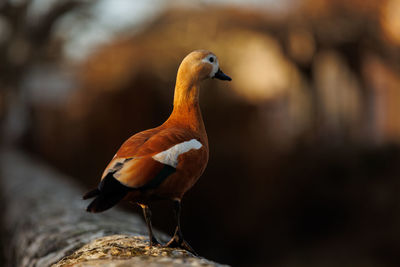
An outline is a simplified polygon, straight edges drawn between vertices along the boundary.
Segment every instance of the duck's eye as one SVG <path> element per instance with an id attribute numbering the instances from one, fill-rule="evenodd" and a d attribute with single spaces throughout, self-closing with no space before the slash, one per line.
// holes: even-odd
<path id="1" fill-rule="evenodd" d="M 212 57 L 210 57 L 209 60 L 212 64 L 214 62 L 214 58 Z"/>

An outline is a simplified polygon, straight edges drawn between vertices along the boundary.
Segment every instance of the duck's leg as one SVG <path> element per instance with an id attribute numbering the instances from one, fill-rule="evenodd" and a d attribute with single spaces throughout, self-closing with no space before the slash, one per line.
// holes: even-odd
<path id="1" fill-rule="evenodd" d="M 148 205 L 147 205 L 139 203 L 137 204 L 140 205 L 143 211 L 143 213 L 146 223 L 148 230 L 149 237 L 150 243 L 150 247 L 153 246 L 159 246 L 160 244 L 160 243 L 155 237 L 153 234 L 151 220 L 151 211 Z"/>
<path id="2" fill-rule="evenodd" d="M 175 231 L 174 235 L 171 239 L 165 246 L 166 247 L 176 248 L 178 247 L 186 250 L 197 256 L 197 254 L 193 249 L 184 239 L 181 230 L 180 224 L 181 204 L 181 200 L 179 199 L 174 199 L 173 202 L 176 224 L 177 225 Z"/>

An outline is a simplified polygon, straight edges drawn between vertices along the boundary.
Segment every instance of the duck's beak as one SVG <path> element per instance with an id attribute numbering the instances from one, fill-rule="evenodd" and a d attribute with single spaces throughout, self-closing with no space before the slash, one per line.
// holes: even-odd
<path id="1" fill-rule="evenodd" d="M 213 78 L 216 78 L 222 80 L 226 80 L 231 81 L 232 79 L 221 71 L 221 69 L 218 69 L 218 70 L 215 74 Z"/>

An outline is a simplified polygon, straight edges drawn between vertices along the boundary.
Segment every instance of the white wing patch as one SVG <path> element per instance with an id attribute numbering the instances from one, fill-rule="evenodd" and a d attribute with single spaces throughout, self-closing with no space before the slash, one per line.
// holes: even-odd
<path id="1" fill-rule="evenodd" d="M 202 145 L 199 141 L 195 139 L 191 139 L 191 140 L 180 143 L 175 145 L 168 149 L 157 154 L 152 157 L 155 160 L 159 162 L 173 167 L 176 168 L 178 164 L 178 156 L 191 150 L 192 149 L 197 149 L 195 150 L 201 149 Z"/>

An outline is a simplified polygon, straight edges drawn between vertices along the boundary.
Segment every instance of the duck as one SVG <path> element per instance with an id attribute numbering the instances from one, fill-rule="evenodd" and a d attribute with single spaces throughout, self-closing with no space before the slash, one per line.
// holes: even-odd
<path id="1" fill-rule="evenodd" d="M 87 207 L 88 212 L 97 213 L 110 209 L 122 200 L 139 205 L 142 209 L 148 232 L 150 245 L 184 249 L 196 255 L 195 251 L 183 237 L 180 221 L 182 205 L 182 197 L 197 181 L 203 173 L 208 162 L 209 154 L 209 148 L 208 139 L 200 108 L 199 101 L 200 84 L 207 79 L 213 78 L 226 81 L 233 80 L 220 69 L 218 59 L 214 53 L 206 50 L 195 50 L 187 55 L 182 61 L 178 69 L 175 86 L 172 112 L 166 121 L 160 126 L 137 133 L 132 136 L 124 142 L 103 172 L 98 187 L 84 194 L 83 199 L 95 198 Z M 155 236 L 152 229 L 150 203 L 157 200 L 169 200 L 173 202 L 174 217 L 176 226 L 173 236 L 166 244 L 162 245 Z"/>

